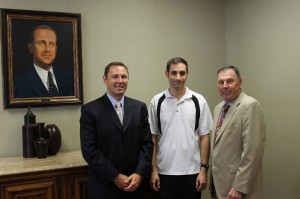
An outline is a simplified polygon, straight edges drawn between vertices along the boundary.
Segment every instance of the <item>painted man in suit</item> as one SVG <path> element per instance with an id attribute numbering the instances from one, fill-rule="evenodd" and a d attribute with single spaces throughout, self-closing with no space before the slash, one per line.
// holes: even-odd
<path id="1" fill-rule="evenodd" d="M 74 96 L 74 82 L 73 75 L 69 71 L 62 69 L 64 68 L 55 67 L 52 65 L 56 57 L 57 51 L 57 38 L 55 30 L 49 26 L 42 25 L 34 28 L 32 32 L 32 36 L 31 41 L 28 45 L 29 52 L 33 54 L 33 64 L 28 70 L 21 74 L 17 76 L 14 80 L 14 97 L 17 98 L 44 97 L 67 96 Z M 53 82 L 55 87 L 50 87 L 49 75 L 51 75 Z"/>
<path id="2" fill-rule="evenodd" d="M 264 151 L 266 130 L 263 111 L 259 102 L 255 99 L 247 95 L 241 91 L 242 79 L 237 67 L 231 66 L 225 66 L 218 71 L 218 82 L 217 82 L 219 93 L 224 100 L 215 107 L 214 114 L 213 137 L 211 145 L 212 162 L 211 181 L 211 188 L 212 198 L 217 199 L 262 199 L 262 159 Z M 221 120 L 223 114 L 225 118 Z"/>
<path id="3" fill-rule="evenodd" d="M 103 80 L 107 87 L 107 92 L 101 97 L 83 106 L 81 110 L 80 127 L 80 133 L 82 154 L 89 166 L 89 183 L 88 188 L 91 199 L 137 199 L 141 198 L 141 181 L 150 175 L 153 146 L 148 118 L 148 112 L 145 104 L 134 99 L 124 96 L 127 87 L 129 75 L 127 67 L 122 62 L 113 62 L 106 66 Z M 121 102 L 122 113 L 118 114 L 115 106 Z"/>

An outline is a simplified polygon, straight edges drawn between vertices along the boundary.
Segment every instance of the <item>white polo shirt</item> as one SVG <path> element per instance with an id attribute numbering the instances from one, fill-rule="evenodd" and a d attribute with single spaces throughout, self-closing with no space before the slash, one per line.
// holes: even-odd
<path id="1" fill-rule="evenodd" d="M 200 153 L 199 136 L 210 133 L 212 126 L 212 116 L 208 105 L 203 96 L 186 88 L 186 94 L 179 100 L 175 97 L 171 96 L 168 90 L 160 93 L 154 96 L 149 106 L 149 121 L 152 134 L 158 135 L 156 162 L 157 169 L 159 174 L 172 175 L 186 175 L 199 173 L 201 161 Z M 199 128 L 195 131 L 195 127 L 196 111 L 195 104 L 192 99 L 193 94 L 198 100 L 200 109 Z M 158 131 L 157 107 L 159 99 L 165 93 L 165 98 L 161 105 L 160 117 L 162 134 Z"/>

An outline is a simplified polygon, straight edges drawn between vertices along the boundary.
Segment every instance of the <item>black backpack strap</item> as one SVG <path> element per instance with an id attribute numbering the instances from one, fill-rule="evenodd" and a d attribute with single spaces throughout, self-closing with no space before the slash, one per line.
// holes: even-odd
<path id="1" fill-rule="evenodd" d="M 192 94 L 192 99 L 195 105 L 196 111 L 196 117 L 195 126 L 195 130 L 193 131 L 196 131 L 199 126 L 200 113 L 200 109 L 198 99 L 193 95 Z"/>
<path id="2" fill-rule="evenodd" d="M 160 132 L 162 135 L 161 126 L 160 115 L 161 105 L 165 98 L 165 94 L 163 94 L 159 99 L 157 107 L 157 112 L 158 126 Z"/>

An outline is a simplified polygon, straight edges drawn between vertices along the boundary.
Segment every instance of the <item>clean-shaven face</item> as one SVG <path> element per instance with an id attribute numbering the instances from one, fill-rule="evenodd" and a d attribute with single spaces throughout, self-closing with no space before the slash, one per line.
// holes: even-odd
<path id="1" fill-rule="evenodd" d="M 107 76 L 103 76 L 103 80 L 107 87 L 107 92 L 113 97 L 118 100 L 120 100 L 124 94 L 127 88 L 128 82 L 129 77 L 128 72 L 124 66 L 114 65 L 113 64 L 110 68 L 108 73 Z"/>
<path id="2" fill-rule="evenodd" d="M 219 72 L 218 76 L 218 80 L 217 84 L 219 93 L 222 98 L 227 102 L 231 102 L 233 100 L 237 98 L 241 91 L 242 79 L 238 79 L 238 77 L 234 70 L 232 69 L 226 69 L 224 70 Z"/>
<path id="3" fill-rule="evenodd" d="M 54 31 L 52 30 L 39 28 L 35 30 L 34 35 L 34 40 L 29 49 L 33 54 L 33 60 L 34 64 L 46 70 L 50 70 L 49 69 L 55 59 L 57 51 L 56 39 L 56 35 Z"/>
<path id="4" fill-rule="evenodd" d="M 169 72 L 167 71 L 166 70 L 165 74 L 169 81 L 169 87 L 175 89 L 175 90 L 179 90 L 185 87 L 185 84 L 188 74 L 186 65 L 182 63 L 177 63 L 179 64 L 171 64 L 170 67 Z"/>

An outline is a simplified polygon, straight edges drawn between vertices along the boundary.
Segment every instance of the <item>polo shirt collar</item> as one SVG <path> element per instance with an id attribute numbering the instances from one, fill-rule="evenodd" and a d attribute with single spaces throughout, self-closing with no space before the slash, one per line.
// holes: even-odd
<path id="1" fill-rule="evenodd" d="M 188 87 L 184 87 L 186 88 L 186 92 L 185 93 L 181 99 L 182 100 L 184 100 L 192 98 L 192 92 L 189 88 L 188 90 Z M 168 88 L 165 92 L 165 97 L 168 98 L 173 98 L 175 97 L 171 95 L 169 91 L 169 90 Z"/>

